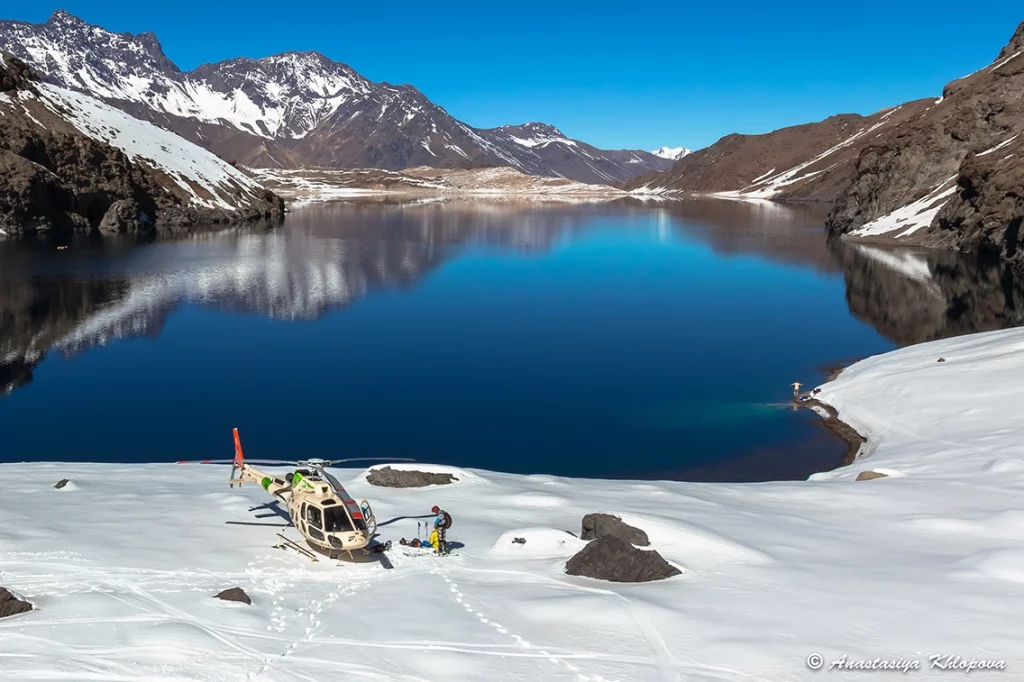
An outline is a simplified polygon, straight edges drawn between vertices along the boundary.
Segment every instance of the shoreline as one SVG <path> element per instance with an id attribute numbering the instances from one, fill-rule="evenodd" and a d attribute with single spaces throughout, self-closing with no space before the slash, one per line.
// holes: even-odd
<path id="1" fill-rule="evenodd" d="M 815 473 L 823 473 L 851 465 L 858 459 L 863 447 L 867 442 L 867 438 L 862 435 L 848 424 L 839 418 L 837 410 L 832 406 L 815 398 L 808 397 L 804 399 L 794 399 L 793 403 L 798 406 L 810 410 L 819 416 L 821 420 L 818 424 L 824 429 L 841 439 L 847 444 L 847 450 L 839 464 L 831 468 Z M 837 366 L 833 365 L 823 384 L 831 383 L 837 379 L 849 365 Z"/>

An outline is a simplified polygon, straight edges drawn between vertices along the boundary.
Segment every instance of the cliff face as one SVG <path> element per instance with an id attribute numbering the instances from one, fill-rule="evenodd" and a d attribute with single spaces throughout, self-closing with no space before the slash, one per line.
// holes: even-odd
<path id="1" fill-rule="evenodd" d="M 164 130 L 138 120 L 86 96 L 39 82 L 23 63 L 9 57 L 0 62 L 0 235 L 55 231 L 150 231 L 163 228 L 186 228 L 197 224 L 280 219 L 283 215 L 283 201 L 214 155 Z"/>
<path id="2" fill-rule="evenodd" d="M 861 238 L 991 252 L 1019 262 L 1016 237 L 1024 207 L 1020 197 L 1024 183 L 1024 157 L 1021 153 L 1021 136 L 1024 132 L 1024 22 L 991 66 L 946 85 L 941 100 L 918 116 L 898 126 L 859 153 L 853 182 L 838 200 L 828 222 L 831 232 Z"/>

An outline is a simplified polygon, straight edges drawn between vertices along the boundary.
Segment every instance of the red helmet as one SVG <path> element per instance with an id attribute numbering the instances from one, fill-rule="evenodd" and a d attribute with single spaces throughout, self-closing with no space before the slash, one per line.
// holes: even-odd
<path id="1" fill-rule="evenodd" d="M 436 505 L 431 508 L 431 512 L 435 514 L 439 513 L 440 509 L 437 505 Z"/>

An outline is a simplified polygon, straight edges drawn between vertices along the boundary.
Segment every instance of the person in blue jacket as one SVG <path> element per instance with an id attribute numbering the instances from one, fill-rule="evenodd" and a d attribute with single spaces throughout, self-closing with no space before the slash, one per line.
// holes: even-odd
<path id="1" fill-rule="evenodd" d="M 438 553 L 444 553 L 446 550 L 446 531 L 452 526 L 452 518 L 450 514 L 435 505 L 430 511 L 436 515 L 434 523 L 434 527 L 438 534 L 438 539 L 436 549 Z"/>

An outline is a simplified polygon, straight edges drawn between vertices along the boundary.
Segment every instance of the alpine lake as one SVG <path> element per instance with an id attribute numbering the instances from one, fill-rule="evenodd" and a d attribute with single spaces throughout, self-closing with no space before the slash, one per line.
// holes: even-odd
<path id="1" fill-rule="evenodd" d="M 622 201 L 575 204 L 499 201 L 396 202 L 367 200 L 310 205 L 292 211 L 283 225 L 212 230 L 146 240 L 138 237 L 5 240 L 0 250 L 0 461 L 87 461 L 156 462 L 231 457 L 231 429 L 238 426 L 247 455 L 263 458 L 409 457 L 421 461 L 509 472 L 579 477 L 733 481 L 797 479 L 838 466 L 848 446 L 823 429 L 819 417 L 791 404 L 792 381 L 817 386 L 836 364 L 931 339 L 1021 324 L 1023 300 L 1019 283 L 1001 267 L 957 254 L 850 244 L 826 239 L 822 209 L 694 198 L 663 202 Z"/>

